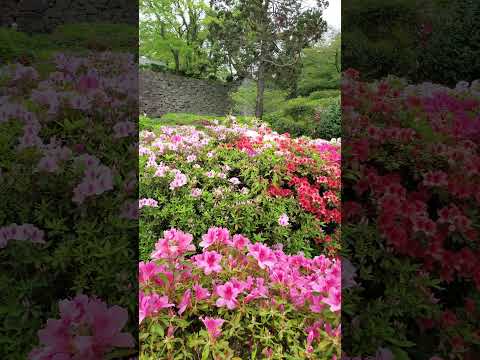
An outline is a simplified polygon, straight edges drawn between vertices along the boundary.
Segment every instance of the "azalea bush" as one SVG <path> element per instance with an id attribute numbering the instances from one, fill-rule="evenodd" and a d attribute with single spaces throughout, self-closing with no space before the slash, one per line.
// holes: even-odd
<path id="1" fill-rule="evenodd" d="M 243 233 L 254 241 L 269 244 L 282 244 L 287 254 L 302 251 L 308 256 L 318 255 L 324 252 L 335 254 L 338 244 L 340 217 L 339 201 L 340 179 L 340 157 L 338 143 L 306 138 L 293 139 L 286 135 L 279 135 L 263 125 L 255 127 L 236 124 L 229 126 L 207 123 L 201 130 L 194 127 L 182 126 L 164 126 L 155 131 L 141 131 L 140 136 L 140 213 L 141 259 L 146 259 L 162 231 L 174 227 L 187 231 L 197 239 L 212 226 L 224 226 Z"/>
<path id="2" fill-rule="evenodd" d="M 480 229 L 479 206 L 480 156 L 479 150 L 480 130 L 480 82 L 460 83 L 453 89 L 429 83 L 412 85 L 401 79 L 391 77 L 372 83 L 361 82 L 358 72 L 351 70 L 345 74 L 342 86 L 344 134 L 349 147 L 345 148 L 342 172 L 344 225 L 342 246 L 356 269 L 358 286 L 344 294 L 344 350 L 353 355 L 372 355 L 380 347 L 399 359 L 440 359 L 477 359 L 479 354 L 479 342 L 480 275 L 478 239 Z"/>
<path id="3" fill-rule="evenodd" d="M 40 72 L 36 66 L 8 63 L 0 69 L 0 153 L 0 201 L 2 205 L 0 212 L 0 290 L 2 297 L 0 316 L 2 341 L 0 347 L 1 358 L 24 359 L 38 341 L 46 347 L 53 346 L 52 332 L 57 335 L 67 331 L 68 325 L 54 321 L 63 310 L 57 306 L 59 300 L 72 298 L 81 293 L 98 297 L 99 301 L 124 308 L 123 312 L 131 313 L 124 331 L 135 332 L 137 274 L 136 273 L 137 245 L 131 241 L 137 236 L 137 221 L 123 215 L 131 215 L 123 209 L 132 203 L 137 210 L 137 174 L 138 163 L 136 118 L 138 109 L 136 69 L 134 58 L 124 54 L 92 53 L 84 56 L 56 54 Z M 86 337 L 95 335 L 85 329 L 74 342 L 84 350 L 95 345 Z M 99 316 L 106 307 L 93 300 L 87 307 Z M 51 359 L 42 350 L 31 355 L 35 359 Z M 75 328 L 82 311 L 78 308 L 71 327 Z M 96 320 L 81 318 L 95 328 Z M 108 353 L 111 344 L 106 339 L 103 349 Z M 46 323 L 46 332 L 36 334 Z M 135 346 L 131 341 L 122 345 Z"/>
<path id="4" fill-rule="evenodd" d="M 260 243 L 253 244 L 247 237 L 239 234 L 232 235 L 227 228 L 211 227 L 199 243 L 201 250 L 197 254 L 192 235 L 173 228 L 164 232 L 163 237 L 158 240 L 149 260 L 139 264 L 140 293 L 139 298 L 140 309 L 141 357 L 145 359 L 262 359 L 333 359 L 340 355 L 340 333 L 339 314 L 341 303 L 341 266 L 339 261 L 322 256 L 309 259 L 301 255 L 286 255 L 279 246 L 272 248 Z"/>
<path id="5" fill-rule="evenodd" d="M 288 134 L 280 135 L 261 123 L 240 124 L 233 116 L 221 124 L 213 120 L 205 121 L 199 126 L 172 126 L 160 124 L 140 133 L 140 197 L 138 205 L 140 218 L 140 329 L 141 357 L 147 359 L 165 358 L 214 359 L 290 359 L 294 358 L 333 359 L 340 354 L 340 262 L 337 258 L 340 230 L 340 145 L 338 141 L 304 138 L 291 138 Z"/>

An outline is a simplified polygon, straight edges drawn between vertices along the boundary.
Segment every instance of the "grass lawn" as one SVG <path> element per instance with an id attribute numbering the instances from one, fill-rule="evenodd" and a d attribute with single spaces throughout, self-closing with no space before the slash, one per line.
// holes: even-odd
<path id="1" fill-rule="evenodd" d="M 207 122 L 211 122 L 217 119 L 220 124 L 226 122 L 226 116 L 220 116 L 202 115 L 187 113 L 169 113 L 164 115 L 159 118 L 151 118 L 144 116 L 140 116 L 140 130 L 154 130 L 160 126 L 169 125 L 192 125 L 202 127 Z M 251 123 L 254 117 L 248 116 L 236 116 L 238 122 L 247 124 Z"/>

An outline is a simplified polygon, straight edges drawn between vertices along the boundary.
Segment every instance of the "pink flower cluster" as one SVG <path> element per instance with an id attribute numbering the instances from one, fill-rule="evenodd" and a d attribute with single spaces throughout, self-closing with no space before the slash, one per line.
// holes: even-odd
<path id="1" fill-rule="evenodd" d="M 43 151 L 44 155 L 39 161 L 37 166 L 38 170 L 52 173 L 60 171 L 59 163 L 64 162 L 70 159 L 72 155 L 72 151 L 68 147 L 64 146 L 56 146 L 52 142 L 51 146 L 47 146 Z"/>
<path id="2" fill-rule="evenodd" d="M 25 224 L 19 225 L 15 224 L 11 224 L 6 226 L 0 227 L 0 248 L 6 247 L 9 240 L 26 241 L 30 241 L 33 243 L 45 243 L 44 238 L 44 231 L 39 229 L 31 224 Z"/>
<path id="3" fill-rule="evenodd" d="M 98 195 L 113 189 L 113 175 L 110 168 L 100 163 L 100 160 L 94 156 L 88 155 L 81 155 L 76 159 L 84 168 L 84 176 L 81 182 L 74 189 L 74 195 L 72 200 L 81 205 L 87 197 Z"/>
<path id="4" fill-rule="evenodd" d="M 152 259 L 175 259 L 185 254 L 186 252 L 195 251 L 195 247 L 192 243 L 193 239 L 192 235 L 181 231 L 176 229 L 172 229 L 164 231 L 164 237 L 158 240 L 158 241 L 155 245 L 155 249 L 151 254 Z"/>
<path id="5" fill-rule="evenodd" d="M 144 207 L 158 207 L 158 203 L 157 200 L 149 198 L 139 199 L 139 209 L 143 208 Z"/>
<path id="6" fill-rule="evenodd" d="M 158 241 L 151 256 L 153 261 L 139 264 L 140 278 L 140 313 L 141 321 L 161 315 L 163 310 L 169 308 L 169 316 L 173 316 L 172 308 L 176 305 L 180 316 L 196 303 L 205 302 L 214 307 L 234 310 L 255 301 L 260 305 L 278 307 L 278 300 L 288 301 L 299 310 L 321 315 L 326 311 L 338 315 L 341 307 L 341 262 L 321 255 L 310 260 L 301 254 L 290 256 L 278 248 L 274 249 L 260 243 L 251 244 L 248 238 L 238 234 L 231 236 L 227 228 L 212 227 L 203 236 L 200 245 L 204 250 L 200 253 L 188 258 L 187 253 L 195 250 L 192 240 L 193 236 L 176 229 L 165 231 L 163 238 Z M 316 339 L 320 339 L 319 326 L 333 337 L 340 337 L 340 328 L 333 328 L 330 323 L 318 323 L 315 328 L 304 329 L 310 337 L 310 344 Z M 212 338 L 220 336 L 221 319 L 211 319 L 207 321 L 207 317 L 201 317 Z"/>
<path id="7" fill-rule="evenodd" d="M 113 136 L 116 138 L 122 138 L 137 134 L 137 128 L 135 123 L 130 121 L 123 121 L 115 124 L 113 128 L 114 134 Z"/>
<path id="8" fill-rule="evenodd" d="M 174 170 L 175 176 L 174 180 L 170 183 L 169 188 L 172 190 L 174 190 L 187 184 L 188 179 L 187 176 L 178 170 L 176 170 L 175 172 Z"/>
<path id="9" fill-rule="evenodd" d="M 38 334 L 40 342 L 40 346 L 29 353 L 29 360 L 39 360 L 56 359 L 60 360 L 81 359 L 101 360 L 115 348 L 134 348 L 135 342 L 131 334 L 121 332 L 128 320 L 128 314 L 126 310 L 118 306 L 107 307 L 107 304 L 96 298 L 90 298 L 85 295 L 78 295 L 71 300 L 63 300 L 59 302 L 60 319 L 49 319 L 45 328 L 39 330 Z"/>

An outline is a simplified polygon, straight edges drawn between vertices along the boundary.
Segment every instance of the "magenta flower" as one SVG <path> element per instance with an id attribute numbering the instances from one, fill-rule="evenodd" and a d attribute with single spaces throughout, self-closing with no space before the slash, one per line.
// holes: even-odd
<path id="1" fill-rule="evenodd" d="M 228 243 L 230 239 L 230 234 L 228 230 L 228 229 L 217 227 L 210 227 L 206 235 L 205 233 L 202 237 L 203 241 L 198 244 L 203 248 L 207 248 L 215 243 L 224 244 L 228 244 Z"/>
<path id="2" fill-rule="evenodd" d="M 211 338 L 215 339 L 216 338 L 221 335 L 221 327 L 225 321 L 225 320 L 218 318 L 204 317 L 200 317 L 200 318 L 205 326 Z"/>
<path id="3" fill-rule="evenodd" d="M 52 359 L 102 359 L 115 348 L 122 347 L 134 347 L 134 338 L 128 333 L 121 332 L 128 319 L 128 314 L 126 310 L 118 306 L 107 307 L 107 304 L 95 298 L 90 299 L 84 295 L 79 295 L 72 300 L 63 300 L 59 303 L 61 319 L 49 319 L 45 328 L 38 332 L 40 346 L 30 352 L 29 359 L 33 360 Z"/>
<path id="4" fill-rule="evenodd" d="M 155 251 L 153 251 L 151 255 L 152 259 L 164 259 L 175 258 L 184 254 L 189 251 L 195 251 L 195 247 L 192 243 L 193 237 L 191 234 L 185 233 L 179 230 L 171 229 L 164 232 L 164 237 L 158 241 L 155 245 Z"/>
<path id="5" fill-rule="evenodd" d="M 338 285 L 329 289 L 328 297 L 324 297 L 322 300 L 325 304 L 329 305 L 332 312 L 335 312 L 340 311 L 341 307 L 341 291 Z"/>
<path id="6" fill-rule="evenodd" d="M 199 301 L 207 299 L 211 295 L 208 289 L 204 288 L 201 286 L 197 284 L 195 286 L 194 284 L 195 297 L 197 301 Z"/>
<path id="7" fill-rule="evenodd" d="M 162 267 L 158 265 L 153 262 L 148 262 L 146 263 L 142 261 L 139 264 L 139 283 L 142 284 L 146 283 L 151 280 L 155 279 L 156 275 L 157 274 L 163 270 L 163 267 Z"/>
<path id="8" fill-rule="evenodd" d="M 204 253 L 194 256 L 194 260 L 196 265 L 204 271 L 205 275 L 210 275 L 213 271 L 218 273 L 222 271 L 222 268 L 220 264 L 222 257 L 218 252 L 214 251 L 205 251 Z"/>
<path id="9" fill-rule="evenodd" d="M 256 259 L 260 268 L 265 269 L 266 267 L 271 268 L 274 266 L 276 259 L 274 254 L 271 249 L 264 245 L 259 243 L 255 243 L 254 245 L 250 245 L 248 254 Z"/>
<path id="10" fill-rule="evenodd" d="M 236 298 L 240 292 L 230 281 L 222 285 L 216 287 L 216 292 L 219 297 L 216 302 L 217 307 L 221 307 L 226 306 L 230 310 L 235 309 L 238 303 Z"/>
<path id="11" fill-rule="evenodd" d="M 237 234 L 233 236 L 231 243 L 237 250 L 243 250 L 246 246 L 250 245 L 250 240 L 244 236 L 242 235 Z"/>
<path id="12" fill-rule="evenodd" d="M 191 303 L 191 290 L 189 289 L 187 290 L 186 290 L 182 297 L 182 298 L 178 306 L 179 309 L 178 312 L 180 316 L 187 308 Z"/>
<path id="13" fill-rule="evenodd" d="M 311 302 L 312 302 L 310 306 L 310 310 L 315 313 L 321 313 L 323 310 L 325 306 L 326 305 L 322 302 L 321 301 L 321 297 L 319 296 L 312 296 Z"/>
<path id="14" fill-rule="evenodd" d="M 161 310 L 166 308 L 176 306 L 173 304 L 169 303 L 168 296 L 161 296 L 155 293 L 146 295 L 141 291 L 139 293 L 139 324 L 146 318 L 157 314 Z"/>

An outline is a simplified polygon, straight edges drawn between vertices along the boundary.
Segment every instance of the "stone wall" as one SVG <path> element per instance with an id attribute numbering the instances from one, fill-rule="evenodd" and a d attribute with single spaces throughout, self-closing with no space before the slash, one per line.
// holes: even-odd
<path id="1" fill-rule="evenodd" d="M 125 23 L 138 26 L 138 2 L 130 0 L 2 0 L 2 11 L 0 15 L 1 26 L 9 26 L 14 22 L 18 25 L 18 30 L 28 32 L 48 32 L 53 30 L 59 25 L 68 23 L 91 22 Z"/>
<path id="2" fill-rule="evenodd" d="M 142 70 L 139 77 L 140 113 L 145 113 L 151 117 L 158 117 L 166 113 L 173 112 L 180 112 L 201 114 L 208 115 L 224 115 L 230 111 L 231 105 L 229 98 L 229 92 L 239 85 L 235 83 L 225 84 L 218 82 L 188 78 L 167 73 L 155 72 L 148 70 Z"/>

